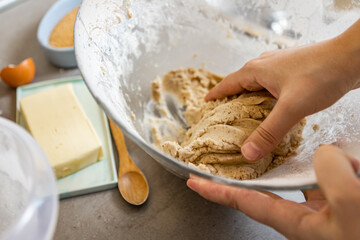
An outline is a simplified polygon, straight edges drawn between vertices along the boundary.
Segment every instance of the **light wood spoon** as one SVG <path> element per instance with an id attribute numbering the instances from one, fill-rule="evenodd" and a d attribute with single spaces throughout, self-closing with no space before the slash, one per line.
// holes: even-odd
<path id="1" fill-rule="evenodd" d="M 119 190 L 124 199 L 129 203 L 135 205 L 140 205 L 144 203 L 148 198 L 149 190 L 148 183 L 143 173 L 135 164 L 131 159 L 127 150 L 125 143 L 124 136 L 121 130 L 109 119 L 110 127 L 112 134 L 113 138 L 115 142 L 119 157 L 118 185 Z"/>

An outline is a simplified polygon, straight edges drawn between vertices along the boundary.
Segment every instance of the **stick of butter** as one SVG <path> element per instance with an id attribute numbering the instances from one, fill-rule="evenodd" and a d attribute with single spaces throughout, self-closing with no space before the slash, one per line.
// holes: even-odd
<path id="1" fill-rule="evenodd" d="M 103 157 L 103 153 L 101 143 L 90 121 L 83 110 L 75 95 L 71 84 L 65 84 L 60 86 L 45 90 L 23 98 L 20 102 L 20 108 L 23 115 L 29 131 L 41 146 L 48 158 L 53 168 L 57 178 L 65 177 L 99 160 Z"/>

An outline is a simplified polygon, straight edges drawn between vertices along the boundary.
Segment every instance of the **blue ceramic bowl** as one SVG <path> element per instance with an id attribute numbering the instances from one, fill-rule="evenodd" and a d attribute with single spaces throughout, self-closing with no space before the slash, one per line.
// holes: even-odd
<path id="1" fill-rule="evenodd" d="M 80 5 L 81 0 L 59 0 L 49 9 L 42 19 L 38 27 L 37 36 L 39 42 L 43 48 L 48 58 L 53 65 L 64 68 L 69 68 L 76 67 L 77 65 L 74 53 L 74 47 L 70 47 L 60 48 L 54 47 L 49 44 L 49 37 L 52 30 L 59 21 L 69 12 L 76 7 Z"/>

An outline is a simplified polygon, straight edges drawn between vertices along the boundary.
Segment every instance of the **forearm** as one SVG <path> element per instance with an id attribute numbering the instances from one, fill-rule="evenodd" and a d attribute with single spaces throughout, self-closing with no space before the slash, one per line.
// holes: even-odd
<path id="1" fill-rule="evenodd" d="M 360 19 L 357 21 L 351 26 L 343 33 L 337 38 L 339 38 L 344 42 L 345 46 L 346 47 L 350 50 L 354 52 L 360 53 Z"/>
<path id="2" fill-rule="evenodd" d="M 356 22 L 342 34 L 335 38 L 333 40 L 335 47 L 332 51 L 338 51 L 337 55 L 341 58 L 342 63 L 339 67 L 343 70 L 344 76 L 350 81 L 354 88 L 360 87 L 360 19 Z"/>

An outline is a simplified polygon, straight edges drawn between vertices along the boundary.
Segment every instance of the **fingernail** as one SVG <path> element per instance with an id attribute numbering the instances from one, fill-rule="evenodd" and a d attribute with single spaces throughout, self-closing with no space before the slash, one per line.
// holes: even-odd
<path id="1" fill-rule="evenodd" d="M 241 150 L 243 155 L 247 160 L 254 161 L 260 159 L 262 155 L 261 152 L 260 148 L 254 143 L 253 142 L 249 142 L 242 146 Z"/>

